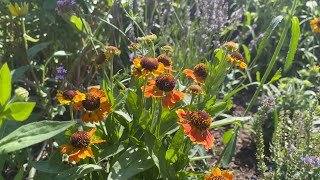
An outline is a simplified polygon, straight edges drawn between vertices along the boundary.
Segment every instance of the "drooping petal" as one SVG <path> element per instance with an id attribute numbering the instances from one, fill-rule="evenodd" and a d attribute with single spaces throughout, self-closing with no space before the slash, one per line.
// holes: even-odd
<path id="1" fill-rule="evenodd" d="M 84 112 L 83 116 L 82 117 L 82 121 L 86 123 L 88 123 L 92 121 L 90 116 L 88 112 Z"/>
<path id="2" fill-rule="evenodd" d="M 89 131 L 88 131 L 90 138 L 93 137 L 93 136 L 95 133 L 97 129 L 96 127 L 94 128 L 93 128 Z"/>
<path id="3" fill-rule="evenodd" d="M 78 111 L 82 111 L 83 110 L 83 106 L 81 101 L 78 102 L 73 104 L 73 110 Z"/>
<path id="4" fill-rule="evenodd" d="M 69 152 L 73 151 L 73 149 L 74 149 L 72 145 L 68 144 L 63 144 L 61 147 L 60 152 L 63 154 L 65 154 Z"/>
<path id="5" fill-rule="evenodd" d="M 187 113 L 182 109 L 178 109 L 176 112 L 176 113 L 178 116 L 180 120 L 178 123 L 180 124 L 185 122 L 187 119 L 186 120 L 187 116 Z"/>
<path id="6" fill-rule="evenodd" d="M 174 100 L 174 102 L 178 102 L 182 100 L 185 96 L 185 94 L 184 93 L 179 91 L 173 90 L 172 92 L 172 96 Z"/>
<path id="7" fill-rule="evenodd" d="M 233 178 L 233 174 L 229 173 L 228 171 L 224 170 L 221 175 L 227 179 L 225 180 L 232 180 Z"/>
<path id="8" fill-rule="evenodd" d="M 204 132 L 202 132 L 198 130 L 197 129 L 192 127 L 191 131 L 187 134 L 189 136 L 190 140 L 198 144 L 203 144 L 206 150 L 210 149 L 213 145 L 214 141 L 214 139 L 212 135 L 208 130 Z"/>

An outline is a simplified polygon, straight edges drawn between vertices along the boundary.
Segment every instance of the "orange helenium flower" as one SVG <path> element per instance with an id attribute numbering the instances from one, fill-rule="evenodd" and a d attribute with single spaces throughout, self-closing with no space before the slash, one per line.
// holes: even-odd
<path id="1" fill-rule="evenodd" d="M 63 91 L 56 94 L 56 96 L 60 104 L 70 104 L 72 102 L 77 103 L 83 100 L 85 100 L 85 94 L 81 93 L 81 92 L 73 90 L 65 90 L 67 91 Z"/>
<path id="2" fill-rule="evenodd" d="M 82 118 L 82 121 L 88 123 L 88 122 L 92 123 L 101 121 L 103 120 L 105 115 L 109 114 L 112 110 L 111 104 L 110 104 L 105 96 L 105 95 L 104 91 L 97 88 L 91 88 L 87 94 L 86 92 L 86 99 L 82 101 L 77 103 L 73 105 L 74 110 L 85 110 L 85 112 Z"/>
<path id="3" fill-rule="evenodd" d="M 188 111 L 186 112 L 182 109 L 178 109 L 176 112 L 180 120 L 177 124 L 181 124 L 184 128 L 184 132 L 189 136 L 190 140 L 198 144 L 200 144 L 204 145 L 205 149 L 209 149 L 213 146 L 214 142 L 214 138 L 210 132 L 209 130 L 212 120 L 212 118 L 205 112 L 199 110 L 197 111 Z"/>
<path id="4" fill-rule="evenodd" d="M 147 81 L 150 82 L 146 88 L 144 96 L 147 97 L 155 97 L 157 98 L 164 97 L 162 103 L 163 107 L 169 108 L 169 109 L 173 108 L 175 103 L 181 101 L 185 96 L 186 95 L 182 92 L 174 90 L 175 84 L 176 83 L 174 78 L 171 74 L 167 73 L 166 73 L 159 75 L 156 80 L 151 80 Z M 144 88 L 143 86 L 142 89 Z"/>
<path id="5" fill-rule="evenodd" d="M 314 19 L 310 21 L 310 25 L 312 30 L 317 33 L 320 33 L 320 19 L 318 18 L 314 18 Z"/>
<path id="6" fill-rule="evenodd" d="M 69 155 L 69 159 L 67 159 L 71 162 L 76 161 L 74 162 L 79 162 L 81 158 L 82 159 L 85 159 L 87 156 L 92 158 L 93 157 L 93 153 L 91 149 L 90 145 L 94 144 L 99 143 L 105 142 L 105 140 L 99 140 L 94 138 L 94 133 L 96 132 L 96 128 L 93 128 L 92 130 L 88 132 L 84 131 L 78 131 L 73 134 L 70 138 L 70 144 L 63 144 L 61 147 L 60 152 L 63 154 L 67 154 Z"/>
<path id="7" fill-rule="evenodd" d="M 164 66 L 161 62 L 160 64 L 156 58 L 146 57 L 142 58 L 138 57 L 133 60 L 134 67 L 132 71 L 132 74 L 136 77 L 134 78 L 138 79 L 142 77 L 149 77 L 150 74 L 152 74 L 155 76 L 157 76 L 163 73 L 164 69 Z"/>
<path id="8" fill-rule="evenodd" d="M 232 174 L 225 170 L 222 173 L 221 170 L 218 168 L 213 168 L 211 173 L 208 174 L 204 176 L 204 179 L 207 180 L 232 180 L 233 178 L 233 174 Z"/>
<path id="9" fill-rule="evenodd" d="M 196 82 L 200 84 L 204 84 L 204 82 L 208 74 L 207 73 L 206 69 L 206 65 L 202 63 L 200 63 L 195 66 L 193 71 L 189 69 L 186 69 L 182 72 L 187 75 L 186 76 L 187 78 L 191 78 Z"/>
<path id="10" fill-rule="evenodd" d="M 172 70 L 172 59 L 168 56 L 164 54 L 162 54 L 157 57 L 159 63 L 162 63 L 164 65 L 164 69 L 168 70 L 169 74 L 171 72 L 177 72 L 174 70 Z"/>

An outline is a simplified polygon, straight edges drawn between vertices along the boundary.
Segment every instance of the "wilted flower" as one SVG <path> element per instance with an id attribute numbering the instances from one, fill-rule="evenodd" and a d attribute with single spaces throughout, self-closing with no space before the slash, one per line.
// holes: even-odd
<path id="1" fill-rule="evenodd" d="M 142 77 L 147 77 L 151 74 L 153 74 L 155 76 L 157 76 L 163 73 L 164 71 L 164 66 L 161 62 L 160 64 L 156 58 L 146 57 L 142 58 L 138 57 L 133 60 L 134 67 L 132 71 L 132 74 L 136 77 L 134 78 L 138 79 Z"/>
<path id="2" fill-rule="evenodd" d="M 83 116 L 82 117 L 82 121 L 88 123 L 88 122 L 92 123 L 102 121 L 104 118 L 104 116 L 110 113 L 112 109 L 111 105 L 105 96 L 105 95 L 104 91 L 94 87 L 90 89 L 89 89 L 88 93 L 85 94 L 85 100 L 80 101 L 74 104 L 73 108 L 75 109 L 73 110 L 85 110 L 85 112 Z"/>
<path id="3" fill-rule="evenodd" d="M 146 88 L 144 96 L 147 97 L 155 97 L 157 98 L 164 97 L 162 103 L 163 107 L 169 108 L 173 108 L 175 103 L 180 101 L 184 98 L 185 94 L 182 92 L 174 90 L 175 85 L 176 83 L 174 78 L 173 75 L 172 75 L 168 73 L 164 73 L 164 74 L 159 75 L 156 80 L 149 80 L 149 84 Z"/>
<path id="4" fill-rule="evenodd" d="M 192 85 L 187 88 L 187 92 L 191 92 L 189 93 L 197 95 L 204 93 L 203 92 L 202 88 L 198 85 Z"/>
<path id="5" fill-rule="evenodd" d="M 109 60 L 111 56 L 116 55 L 120 55 L 121 52 L 117 47 L 113 46 L 106 46 L 105 50 L 105 54 L 106 60 Z"/>
<path id="6" fill-rule="evenodd" d="M 314 19 L 310 21 L 310 25 L 312 30 L 317 33 L 320 33 L 320 19 L 318 18 L 314 18 Z"/>
<path id="7" fill-rule="evenodd" d="M 90 146 L 93 144 L 105 142 L 105 140 L 101 140 L 97 139 L 94 138 L 94 133 L 95 133 L 97 129 L 93 128 L 92 130 L 88 132 L 84 131 L 78 131 L 73 134 L 70 138 L 70 144 L 65 144 L 61 146 L 61 148 L 60 152 L 63 154 L 69 154 L 69 162 L 73 162 L 74 161 L 79 163 L 80 159 L 86 159 L 84 158 L 89 157 L 93 158 L 93 153 Z"/>
<path id="8" fill-rule="evenodd" d="M 232 180 L 233 178 L 233 174 L 232 174 L 225 170 L 221 172 L 222 171 L 218 168 L 212 168 L 212 169 L 211 173 L 208 174 L 204 176 L 204 179 L 207 180 Z"/>
<path id="9" fill-rule="evenodd" d="M 212 121 L 212 119 L 209 114 L 203 111 L 197 110 L 199 111 L 188 111 L 186 112 L 182 109 L 178 109 L 176 112 L 180 120 L 177 124 L 181 124 L 184 128 L 184 132 L 189 136 L 190 140 L 198 144 L 200 144 L 204 145 L 205 149 L 209 149 L 213 146 L 214 140 L 214 136 L 210 133 L 209 129 Z"/>
<path id="10" fill-rule="evenodd" d="M 237 51 L 239 47 L 238 44 L 232 41 L 224 43 L 223 48 L 225 48 L 227 51 L 232 52 L 233 52 Z"/>
<path id="11" fill-rule="evenodd" d="M 232 65 L 237 66 L 244 69 L 248 66 L 247 65 L 244 61 L 244 59 L 242 55 L 238 52 L 234 52 L 227 56 L 227 59 Z"/>
<path id="12" fill-rule="evenodd" d="M 58 100 L 60 104 L 70 104 L 72 102 L 77 103 L 82 101 L 85 100 L 85 94 L 82 93 L 78 91 L 72 90 L 65 90 L 67 91 L 63 91 L 56 94 Z"/>
<path id="13" fill-rule="evenodd" d="M 166 45 L 162 47 L 161 46 L 161 50 L 165 51 L 165 53 L 173 52 L 173 48 L 171 46 L 167 45 Z"/>
<path id="14" fill-rule="evenodd" d="M 24 16 L 28 13 L 29 5 L 29 4 L 25 2 L 21 4 L 21 8 L 18 4 L 19 3 L 15 3 L 14 7 L 12 3 L 11 3 L 7 5 L 8 8 L 10 12 L 13 16 Z"/>
<path id="15" fill-rule="evenodd" d="M 206 69 L 206 65 L 204 63 L 200 63 L 195 66 L 193 71 L 189 69 L 186 69 L 182 72 L 187 75 L 186 76 L 187 78 L 191 78 L 196 82 L 200 84 L 204 84 L 204 82 L 208 74 Z"/>
<path id="16" fill-rule="evenodd" d="M 70 12 L 73 8 L 76 3 L 75 0 L 57 0 L 57 4 L 55 10 L 59 15 Z"/>

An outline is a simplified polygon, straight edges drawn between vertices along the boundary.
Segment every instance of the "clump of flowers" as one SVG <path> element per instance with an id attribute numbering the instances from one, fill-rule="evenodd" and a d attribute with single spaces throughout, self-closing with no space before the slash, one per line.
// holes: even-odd
<path id="1" fill-rule="evenodd" d="M 180 120 L 180 121 L 177 123 L 182 125 L 184 129 L 184 132 L 189 136 L 190 140 L 198 144 L 200 144 L 204 145 L 205 149 L 209 149 L 213 146 L 214 142 L 214 138 L 212 134 L 210 133 L 209 129 L 212 121 L 212 117 L 210 117 L 210 115 L 205 112 L 200 110 L 196 111 L 188 111 L 186 112 L 182 109 L 178 109 L 176 112 Z"/>
<path id="2" fill-rule="evenodd" d="M 303 157 L 299 159 L 304 162 L 306 164 L 308 164 L 312 166 L 320 166 L 320 157 L 315 156 L 312 156 L 308 157 Z"/>
<path id="3" fill-rule="evenodd" d="M 91 157 L 92 159 L 94 155 L 90 146 L 93 144 L 105 142 L 105 140 L 95 139 L 94 135 L 97 129 L 95 128 L 94 128 L 87 132 L 85 131 L 78 131 L 71 135 L 70 140 L 70 144 L 62 144 L 60 152 L 63 154 L 69 154 L 69 159 L 68 157 L 69 162 L 76 162 L 76 163 L 80 161 L 80 159 L 84 159 L 87 157 Z"/>
<path id="4" fill-rule="evenodd" d="M 244 69 L 247 68 L 247 64 L 244 61 L 244 59 L 242 55 L 238 52 L 235 52 L 231 53 L 231 54 L 227 56 L 227 60 L 234 66 L 237 66 Z"/>
<path id="5" fill-rule="evenodd" d="M 211 172 L 211 173 L 208 174 L 204 176 L 204 179 L 207 180 L 232 180 L 233 178 L 233 174 L 232 174 L 229 172 L 225 170 L 221 172 L 222 171 L 218 168 L 213 168 Z"/>
<path id="6" fill-rule="evenodd" d="M 169 52 L 173 52 L 173 48 L 170 46 L 168 45 L 164 45 L 166 46 L 161 47 L 162 52 L 163 50 L 167 55 Z"/>
<path id="7" fill-rule="evenodd" d="M 147 35 L 143 37 L 138 37 L 137 39 L 138 41 L 147 45 L 151 45 L 150 44 L 154 43 L 157 38 L 158 37 L 154 34 L 149 34 L 151 35 Z"/>
<path id="8" fill-rule="evenodd" d="M 99 89 L 95 87 L 89 89 L 88 93 L 85 94 L 85 100 L 80 101 L 74 104 L 73 108 L 76 110 L 80 111 L 84 111 L 84 115 L 82 117 L 82 121 L 86 123 L 91 123 L 98 122 L 103 120 L 105 115 L 109 114 L 112 110 L 112 106 L 111 105 L 105 96 L 105 95 L 104 91 Z"/>
<path id="9" fill-rule="evenodd" d="M 320 33 L 320 19 L 319 18 L 315 18 L 310 21 L 310 25 L 313 32 L 314 31 L 316 33 Z"/>
<path id="10" fill-rule="evenodd" d="M 156 80 L 149 80 L 149 84 L 146 88 L 144 96 L 147 97 L 155 97 L 157 98 L 164 97 L 162 105 L 167 108 L 173 108 L 175 103 L 181 101 L 185 96 L 186 95 L 182 92 L 174 90 L 174 89 L 176 82 L 173 75 L 168 73 L 164 73 L 164 74 L 159 75 Z"/>
<path id="11" fill-rule="evenodd" d="M 62 15 L 62 14 L 70 12 L 72 10 L 76 3 L 75 0 L 57 0 L 57 4 L 55 10 L 58 13 L 56 14 Z"/>
<path id="12" fill-rule="evenodd" d="M 85 94 L 82 93 L 78 91 L 74 90 L 65 90 L 67 91 L 63 91 L 56 94 L 58 100 L 60 104 L 70 104 L 71 102 L 76 103 L 80 102 L 81 101 L 85 100 L 86 97 Z"/>
<path id="13" fill-rule="evenodd" d="M 204 63 L 200 63 L 195 66 L 193 71 L 190 69 L 186 69 L 182 72 L 187 75 L 185 76 L 188 78 L 192 78 L 195 82 L 200 84 L 204 84 L 206 77 L 207 79 L 208 74 L 206 69 L 206 65 Z"/>
<path id="14" fill-rule="evenodd" d="M 111 57 L 115 55 L 120 55 L 121 52 L 117 47 L 113 46 L 106 46 L 104 54 L 105 54 L 106 60 L 110 60 Z"/>
<path id="15" fill-rule="evenodd" d="M 7 5 L 7 6 L 9 10 L 12 15 L 18 17 L 27 15 L 29 8 L 29 4 L 27 2 L 23 2 L 20 7 L 18 3 L 14 3 L 16 4 L 14 5 L 11 3 Z"/>

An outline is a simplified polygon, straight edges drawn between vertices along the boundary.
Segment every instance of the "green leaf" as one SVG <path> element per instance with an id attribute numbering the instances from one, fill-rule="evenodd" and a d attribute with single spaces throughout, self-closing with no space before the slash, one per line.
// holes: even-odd
<path id="1" fill-rule="evenodd" d="M 53 56 L 71 56 L 72 54 L 72 53 L 61 50 L 59 51 L 54 52 Z"/>
<path id="2" fill-rule="evenodd" d="M 159 136 L 161 137 L 168 133 L 170 131 L 176 128 L 177 128 L 178 124 L 177 125 L 178 119 L 177 115 L 175 111 L 171 111 L 167 109 L 163 109 L 161 116 L 161 123 L 160 127 Z"/>
<path id="3" fill-rule="evenodd" d="M 11 120 L 22 121 L 26 120 L 29 116 L 33 110 L 35 106 L 35 103 L 31 102 L 14 102 L 16 103 L 12 103 L 6 106 L 6 110 L 4 110 L 9 112 L 5 112 L 9 114 L 7 117 L 7 118 Z"/>
<path id="4" fill-rule="evenodd" d="M 87 174 L 92 172 L 95 171 L 103 170 L 103 168 L 101 166 L 93 164 L 85 164 L 83 165 L 77 166 L 62 172 L 57 175 L 56 178 L 57 179 L 65 180 L 66 179 L 77 179 L 83 177 Z"/>
<path id="5" fill-rule="evenodd" d="M 37 170 L 43 172 L 53 174 L 58 174 L 58 173 L 63 171 L 70 168 L 69 167 L 69 166 L 65 164 L 62 163 L 62 155 L 59 153 L 61 152 L 56 151 L 50 158 L 48 161 L 33 161 L 30 163 L 32 167 L 33 167 Z"/>
<path id="6" fill-rule="evenodd" d="M 210 128 L 214 128 L 222 126 L 229 124 L 238 123 L 246 121 L 252 118 L 253 117 L 247 116 L 245 117 L 230 117 L 217 121 L 215 121 L 212 123 Z"/>
<path id="7" fill-rule="evenodd" d="M 291 37 L 289 49 L 287 56 L 285 65 L 284 67 L 284 71 L 287 71 L 291 66 L 294 59 L 295 54 L 297 49 L 300 35 L 300 28 L 299 19 L 297 17 L 293 17 L 291 20 L 292 22 L 291 33 Z"/>
<path id="8" fill-rule="evenodd" d="M 170 149 L 166 151 L 165 159 L 169 162 L 170 162 L 170 166 L 171 165 L 178 161 L 178 155 L 174 149 Z"/>
<path id="9" fill-rule="evenodd" d="M 117 180 L 128 179 L 139 173 L 147 170 L 153 166 L 154 166 L 154 162 L 153 161 L 150 157 L 147 151 L 143 149 L 130 147 L 130 148 L 125 151 L 114 164 L 111 168 L 111 172 L 108 177 L 108 180 Z"/>
<path id="10" fill-rule="evenodd" d="M 281 73 L 281 69 L 277 70 L 277 71 L 272 78 L 267 84 L 271 84 L 276 81 L 280 79 L 282 77 Z"/>
<path id="11" fill-rule="evenodd" d="M 205 107 L 205 109 L 204 110 L 211 115 L 214 116 L 220 112 L 225 110 L 227 107 L 228 103 L 226 102 L 219 102 L 213 105 L 214 106 L 209 106 Z"/>
<path id="12" fill-rule="evenodd" d="M 42 121 L 40 122 L 36 122 L 25 125 L 17 129 L 1 140 L 0 141 L 0 154 L 13 152 L 27 147 L 38 143 L 48 139 L 64 131 L 68 128 L 74 123 L 70 121 L 61 122 L 57 121 Z"/>
<path id="13" fill-rule="evenodd" d="M 26 34 L 23 35 L 23 37 L 28 41 L 33 42 L 37 42 L 40 40 L 38 39 L 32 38 L 32 37 Z"/>
<path id="14" fill-rule="evenodd" d="M 7 63 L 5 63 L 0 70 L 0 103 L 3 107 L 9 99 L 11 95 L 11 78 L 10 71 L 8 67 Z"/>
<path id="15" fill-rule="evenodd" d="M 265 46 L 267 41 L 271 35 L 274 30 L 279 24 L 283 19 L 285 17 L 282 15 L 280 15 L 278 16 L 272 20 L 269 26 L 264 34 L 264 35 L 259 45 L 256 57 L 254 58 L 256 59 L 261 55 L 262 51 L 263 50 Z"/>
<path id="16" fill-rule="evenodd" d="M 70 22 L 74 24 L 78 30 L 79 30 L 88 34 L 90 31 L 90 27 L 88 23 L 84 20 L 86 19 L 82 19 L 76 16 L 77 15 L 72 15 L 70 18 Z M 86 30 L 89 31 L 89 32 L 86 32 Z"/>
<path id="17" fill-rule="evenodd" d="M 16 82 L 29 68 L 28 66 L 22 66 L 18 68 L 11 71 L 12 81 L 12 83 Z"/>
<path id="18" fill-rule="evenodd" d="M 43 42 L 38 44 L 34 46 L 29 49 L 28 48 L 27 55 L 28 53 L 28 58 L 31 59 L 39 52 L 44 49 L 53 42 L 51 42 L 51 41 L 49 42 Z"/>
<path id="19" fill-rule="evenodd" d="M 226 144 L 230 141 L 231 137 L 232 137 L 233 129 L 231 129 L 227 131 L 223 134 L 223 143 Z"/>
<path id="20" fill-rule="evenodd" d="M 224 168 L 227 168 L 229 163 L 230 163 L 233 156 L 235 152 L 237 138 L 235 137 L 237 137 L 237 133 L 234 133 L 232 136 L 231 140 L 229 142 L 224 150 L 224 151 L 223 155 L 224 154 L 223 158 L 222 165 Z"/>
<path id="21" fill-rule="evenodd" d="M 250 51 L 249 50 L 247 46 L 243 44 L 242 46 L 245 54 L 245 58 L 248 63 L 250 63 L 251 59 Z"/>
<path id="22" fill-rule="evenodd" d="M 125 145 L 121 143 L 119 146 L 119 144 L 115 144 L 107 147 L 102 150 L 99 154 L 98 156 L 101 157 L 101 158 L 98 163 L 106 159 L 119 153 L 125 149 Z"/>

